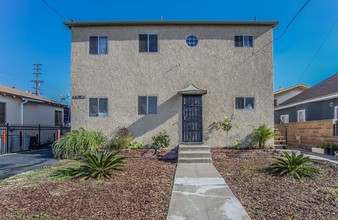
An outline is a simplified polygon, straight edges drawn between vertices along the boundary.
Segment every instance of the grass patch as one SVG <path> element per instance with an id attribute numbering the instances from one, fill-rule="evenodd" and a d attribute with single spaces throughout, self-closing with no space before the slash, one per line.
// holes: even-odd
<path id="1" fill-rule="evenodd" d="M 25 172 L 0 181 L 0 186 L 4 189 L 10 189 L 31 188 L 35 188 L 41 184 L 47 182 L 53 182 L 66 181 L 72 178 L 72 169 L 80 167 L 80 162 L 73 160 L 65 160 L 53 166 L 46 166 L 40 169 Z"/>

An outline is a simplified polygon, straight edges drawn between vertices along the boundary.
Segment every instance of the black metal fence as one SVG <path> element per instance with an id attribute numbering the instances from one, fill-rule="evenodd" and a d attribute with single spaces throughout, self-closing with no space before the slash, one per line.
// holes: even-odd
<path id="1" fill-rule="evenodd" d="M 69 127 L 57 126 L 32 125 L 25 125 L 7 124 L 5 125 L 0 125 L 0 154 L 10 153 L 24 151 L 46 147 L 51 144 L 60 137 L 64 133 L 69 131 L 70 129 Z"/>

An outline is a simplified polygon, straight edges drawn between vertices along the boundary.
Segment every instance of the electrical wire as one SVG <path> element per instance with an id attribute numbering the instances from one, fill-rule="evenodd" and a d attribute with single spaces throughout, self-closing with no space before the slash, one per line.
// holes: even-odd
<path id="1" fill-rule="evenodd" d="M 283 37 L 285 33 L 286 33 L 288 29 L 297 17 L 307 5 L 310 1 L 311 0 L 307 0 L 303 5 L 298 11 L 288 24 L 284 30 L 281 35 L 274 39 L 275 41 L 278 40 Z"/>
<path id="2" fill-rule="evenodd" d="M 49 8 L 55 13 L 59 16 L 65 21 L 69 21 L 70 19 L 67 18 L 58 11 L 53 7 L 45 0 L 42 0 L 43 3 L 49 7 L 47 8 Z"/>
<path id="3" fill-rule="evenodd" d="M 314 55 L 306 67 L 304 71 L 300 77 L 298 81 L 298 83 L 300 82 L 307 72 L 315 59 L 324 45 L 326 41 L 336 25 L 338 21 L 338 16 L 337 18 L 329 30 L 324 39 L 316 51 Z"/>

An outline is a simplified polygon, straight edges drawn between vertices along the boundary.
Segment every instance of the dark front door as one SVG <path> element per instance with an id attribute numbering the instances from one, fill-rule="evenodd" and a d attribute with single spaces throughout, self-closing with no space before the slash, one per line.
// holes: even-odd
<path id="1" fill-rule="evenodd" d="M 184 95 L 182 99 L 183 103 L 182 104 L 182 110 L 183 120 L 182 122 L 183 128 L 182 130 L 183 142 L 202 142 L 203 138 L 202 137 L 202 96 L 200 95 Z"/>

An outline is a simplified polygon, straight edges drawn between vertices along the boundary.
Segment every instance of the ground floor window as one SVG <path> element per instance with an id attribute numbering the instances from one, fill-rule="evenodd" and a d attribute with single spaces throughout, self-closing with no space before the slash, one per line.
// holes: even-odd
<path id="1" fill-rule="evenodd" d="M 157 97 L 155 96 L 138 96 L 138 114 L 140 115 L 157 114 Z"/>
<path id="2" fill-rule="evenodd" d="M 63 124 L 62 119 L 62 111 L 55 110 L 55 125 L 62 125 Z"/>
<path id="3" fill-rule="evenodd" d="M 254 97 L 236 97 L 235 100 L 235 108 L 238 109 L 250 109 L 248 110 L 254 109 Z"/>
<path id="4" fill-rule="evenodd" d="M 281 120 L 285 125 L 285 123 L 289 123 L 289 115 L 287 114 L 285 115 L 281 115 Z"/>
<path id="5" fill-rule="evenodd" d="M 0 102 L 0 124 L 5 124 L 6 122 L 6 103 L 2 102 Z"/>
<path id="6" fill-rule="evenodd" d="M 108 116 L 108 99 L 106 98 L 89 98 L 89 116 L 92 117 L 104 117 Z"/>
<path id="7" fill-rule="evenodd" d="M 300 122 L 305 122 L 306 120 L 306 113 L 305 109 L 301 109 L 303 110 L 298 110 L 297 113 L 297 121 Z"/>

